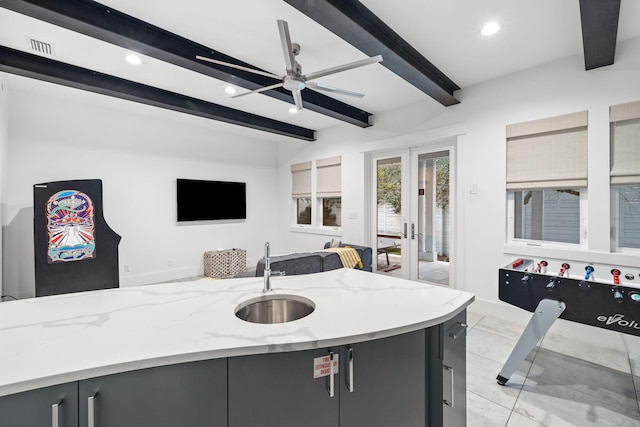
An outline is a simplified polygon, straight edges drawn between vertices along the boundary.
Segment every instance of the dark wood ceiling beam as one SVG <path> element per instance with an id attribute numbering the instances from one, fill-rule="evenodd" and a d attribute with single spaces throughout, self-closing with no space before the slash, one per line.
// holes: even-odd
<path id="1" fill-rule="evenodd" d="M 29 54 L 0 45 L 0 71 L 36 79 L 96 93 L 214 120 L 307 141 L 315 141 L 315 131 L 198 99 L 91 70 L 71 65 L 40 56 Z"/>
<path id="2" fill-rule="evenodd" d="M 384 60 L 381 64 L 445 106 L 454 105 L 460 103 L 454 96 L 454 92 L 460 88 L 442 72 L 372 12 L 357 0 L 284 0 L 289 4 L 308 16 L 369 56 L 382 55 Z"/>
<path id="3" fill-rule="evenodd" d="M 279 80 L 197 60 L 195 55 L 201 55 L 255 69 L 259 68 L 224 54 L 219 51 L 197 43 L 101 4 L 90 0 L 0 0 L 1 7 L 143 54 L 250 90 L 276 84 Z M 343 102 L 306 88 L 303 93 L 303 108 L 361 127 L 369 127 L 371 114 Z M 262 92 L 265 95 L 293 104 L 291 92 L 281 88 Z"/>
<path id="4" fill-rule="evenodd" d="M 586 71 L 596 68 L 610 65 L 614 63 L 620 7 L 621 0 L 580 0 L 580 9 L 585 66 Z"/>

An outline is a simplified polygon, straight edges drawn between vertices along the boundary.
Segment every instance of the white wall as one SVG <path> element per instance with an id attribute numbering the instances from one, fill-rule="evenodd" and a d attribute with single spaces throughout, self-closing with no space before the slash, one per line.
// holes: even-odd
<path id="1" fill-rule="evenodd" d="M 313 251 L 321 249 L 325 243 L 334 238 L 348 243 L 359 244 L 364 242 L 365 229 L 361 226 L 364 216 L 364 156 L 358 149 L 358 132 L 362 132 L 358 127 L 355 131 L 351 128 L 338 127 L 321 132 L 325 136 L 312 143 L 305 145 L 293 143 L 280 143 L 279 150 L 279 193 L 278 200 L 281 208 L 280 217 L 278 222 L 282 236 L 282 247 L 273 247 L 274 253 L 284 253 L 296 251 Z M 342 236 L 336 236 L 325 234 L 320 230 L 305 232 L 292 226 L 294 221 L 291 194 L 291 179 L 290 164 L 295 163 L 332 157 L 342 155 Z"/>
<path id="2" fill-rule="evenodd" d="M 424 135 L 456 136 L 441 130 L 464 129 L 464 136 L 457 138 L 457 245 L 459 252 L 455 287 L 472 291 L 480 298 L 497 301 L 497 269 L 518 256 L 547 258 L 552 264 L 575 259 L 575 271 L 588 262 L 639 266 L 640 257 L 609 253 L 608 112 L 609 105 L 640 100 L 640 38 L 618 44 L 615 65 L 587 72 L 579 55 L 458 91 L 461 104 L 446 109 L 426 97 L 423 103 L 373 116 L 374 127 L 363 129 L 343 124 L 320 132 L 315 143 L 259 141 L 259 137 L 234 137 L 213 129 L 206 120 L 64 88 L 42 93 L 39 82 L 33 82 L 34 92 L 11 92 L 9 102 L 7 208 L 3 253 L 5 294 L 15 291 L 27 297 L 33 288 L 32 184 L 63 179 L 103 178 L 105 217 L 112 228 L 124 237 L 119 248 L 122 285 L 146 283 L 194 274 L 202 270 L 202 252 L 219 247 L 245 247 L 249 252 L 250 264 L 261 256 L 263 242 L 270 239 L 274 253 L 317 249 L 334 236 L 321 233 L 310 234 L 292 231 L 290 164 L 341 155 L 343 176 L 343 227 L 341 241 L 367 244 L 367 196 L 368 182 L 365 150 L 431 144 Z M 585 110 L 589 110 L 589 208 L 586 214 L 589 234 L 588 245 L 584 252 L 506 245 L 505 124 Z M 184 226 L 176 226 L 174 208 L 174 181 L 178 176 L 209 179 L 247 180 L 249 218 L 246 223 Z M 478 188 L 475 195 L 467 191 L 472 184 Z M 122 272 L 124 264 L 130 265 L 131 273 Z"/>
<path id="3" fill-rule="evenodd" d="M 640 100 L 640 37 L 618 44 L 615 65 L 585 72 L 582 57 L 576 56 L 464 89 L 456 94 L 461 104 L 447 108 L 433 106 L 431 101 L 405 109 L 376 115 L 374 127 L 364 130 L 342 126 L 318 133 L 318 141 L 305 147 L 281 146 L 280 161 L 281 203 L 286 206 L 290 199 L 289 163 L 343 154 L 343 212 L 359 214 L 359 220 L 343 219 L 343 241 L 363 242 L 367 233 L 362 220 L 365 214 L 365 156 L 359 151 L 364 147 L 377 145 L 362 143 L 384 139 L 394 146 L 394 134 L 399 144 L 404 140 L 412 140 L 401 135 L 442 128 L 462 123 L 466 133 L 458 148 L 458 208 L 462 210 L 458 226 L 461 243 L 457 280 L 452 286 L 474 292 L 480 298 L 497 301 L 497 270 L 519 256 L 546 258 L 552 263 L 550 271 L 563 260 L 576 260 L 574 271 L 578 272 L 588 262 L 633 266 L 640 265 L 640 257 L 609 254 L 609 174 L 608 109 L 610 105 Z M 506 245 L 505 128 L 507 124 L 542 118 L 589 109 L 589 207 L 586 217 L 589 232 L 588 247 L 581 251 L 561 251 L 544 248 L 515 247 Z M 329 236 L 315 236 L 311 238 L 290 230 L 291 217 L 286 211 L 280 223 L 290 250 L 297 248 L 309 250 L 328 240 Z M 471 194 L 468 190 L 471 185 L 477 186 L 477 194 Z"/>
<path id="4" fill-rule="evenodd" d="M 4 295 L 3 288 L 3 265 L 2 261 L 3 249 L 3 231 L 4 227 L 6 191 L 7 173 L 7 153 L 8 137 L 7 133 L 8 123 L 7 119 L 8 111 L 8 91 L 4 83 L 3 76 L 0 74 L 0 295 Z"/>
<path id="5" fill-rule="evenodd" d="M 112 229 L 122 236 L 119 252 L 121 286 L 149 283 L 202 274 L 204 251 L 233 247 L 247 249 L 249 264 L 254 264 L 262 254 L 264 240 L 278 241 L 273 227 L 277 217 L 277 204 L 273 195 L 277 186 L 277 151 L 274 142 L 222 133 L 212 128 L 211 121 L 93 94 L 33 81 L 33 91 L 11 90 L 9 107 L 7 216 L 5 220 L 4 270 L 5 292 L 22 298 L 34 295 L 33 248 L 33 184 L 61 180 L 98 178 L 103 180 L 104 217 Z M 241 181 L 247 183 L 247 220 L 243 222 L 178 225 L 175 218 L 176 182 L 177 177 L 184 178 Z M 131 272 L 123 271 L 126 264 Z"/>

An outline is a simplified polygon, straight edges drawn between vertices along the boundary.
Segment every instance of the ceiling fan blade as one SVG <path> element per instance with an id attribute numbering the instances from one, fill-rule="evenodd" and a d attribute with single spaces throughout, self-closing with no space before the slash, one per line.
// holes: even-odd
<path id="1" fill-rule="evenodd" d="M 293 48 L 289 32 L 288 23 L 283 20 L 277 20 L 284 57 L 287 73 L 293 73 L 295 69 L 295 56 L 293 52 Z"/>
<path id="2" fill-rule="evenodd" d="M 345 90 L 337 88 L 323 84 L 314 82 L 306 82 L 306 87 L 312 89 L 344 95 L 350 96 L 358 98 L 363 98 L 364 94 L 359 93 Z"/>
<path id="3" fill-rule="evenodd" d="M 238 94 L 231 96 L 231 98 L 236 98 L 247 95 L 251 94 L 258 93 L 277 88 L 282 86 L 282 83 L 278 83 L 276 84 L 264 87 L 251 91 L 249 91 Z"/>
<path id="4" fill-rule="evenodd" d="M 280 76 L 270 73 L 238 65 L 217 60 L 197 55 L 196 58 L 205 61 L 220 65 L 226 66 L 232 68 L 260 75 L 277 79 L 282 79 L 282 76 Z"/>
<path id="5" fill-rule="evenodd" d="M 373 57 L 349 63 L 343 65 L 330 68 L 307 74 L 305 76 L 306 81 L 312 80 L 318 78 L 352 69 L 376 63 L 381 62 L 383 59 L 381 55 L 378 55 Z"/>
<path id="6" fill-rule="evenodd" d="M 292 92 L 293 96 L 296 107 L 299 111 L 303 109 L 303 105 L 301 91 L 297 90 L 293 91 Z"/>

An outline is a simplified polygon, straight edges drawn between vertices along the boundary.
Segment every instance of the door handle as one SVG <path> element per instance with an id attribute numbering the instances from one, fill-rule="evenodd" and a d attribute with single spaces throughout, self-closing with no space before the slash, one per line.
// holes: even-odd
<path id="1" fill-rule="evenodd" d="M 97 393 L 93 395 L 88 397 L 87 402 L 87 422 L 88 420 L 87 426 L 90 427 L 94 427 L 96 426 L 95 417 L 95 402 L 97 394 Z"/>
<path id="2" fill-rule="evenodd" d="M 405 222 L 403 226 L 404 228 L 403 233 L 403 237 L 406 239 L 408 237 L 407 230 L 407 223 Z"/>
<path id="3" fill-rule="evenodd" d="M 329 384 L 328 391 L 330 398 L 333 398 L 335 394 L 335 388 L 334 367 L 334 352 L 330 350 L 329 355 L 330 364 L 329 379 Z M 91 426 L 89 427 L 93 427 L 95 426 Z"/>
<path id="4" fill-rule="evenodd" d="M 454 368 L 446 365 L 442 365 L 444 369 L 449 371 L 450 375 L 450 387 L 451 385 L 450 394 L 450 399 L 443 399 L 444 404 L 452 408 L 454 407 Z"/>
<path id="5" fill-rule="evenodd" d="M 466 330 L 468 326 L 466 323 L 462 322 L 457 322 L 458 328 L 459 329 L 455 332 L 449 333 L 449 337 L 453 338 L 455 340 L 459 338 L 463 333 L 466 333 Z"/>
<path id="6" fill-rule="evenodd" d="M 347 348 L 347 357 L 348 361 L 347 364 L 348 372 L 346 376 L 347 386 L 348 390 L 352 393 L 354 390 L 354 366 L 353 347 L 349 345 Z"/>
<path id="7" fill-rule="evenodd" d="M 60 405 L 62 404 L 63 400 L 59 400 L 58 402 L 52 405 L 51 410 L 52 420 L 52 424 L 51 422 L 52 427 L 59 427 L 60 423 L 60 418 L 59 420 L 60 413 L 59 408 L 60 410 Z"/>

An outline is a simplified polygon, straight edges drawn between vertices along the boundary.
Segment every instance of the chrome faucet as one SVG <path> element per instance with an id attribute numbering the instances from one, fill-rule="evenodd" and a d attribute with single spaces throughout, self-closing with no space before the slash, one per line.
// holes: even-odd
<path id="1" fill-rule="evenodd" d="M 263 293 L 271 291 L 270 279 L 271 275 L 277 275 L 284 276 L 286 272 L 282 271 L 271 271 L 270 248 L 269 242 L 265 242 L 265 253 L 264 257 L 265 259 L 264 278 L 264 282 Z"/>

